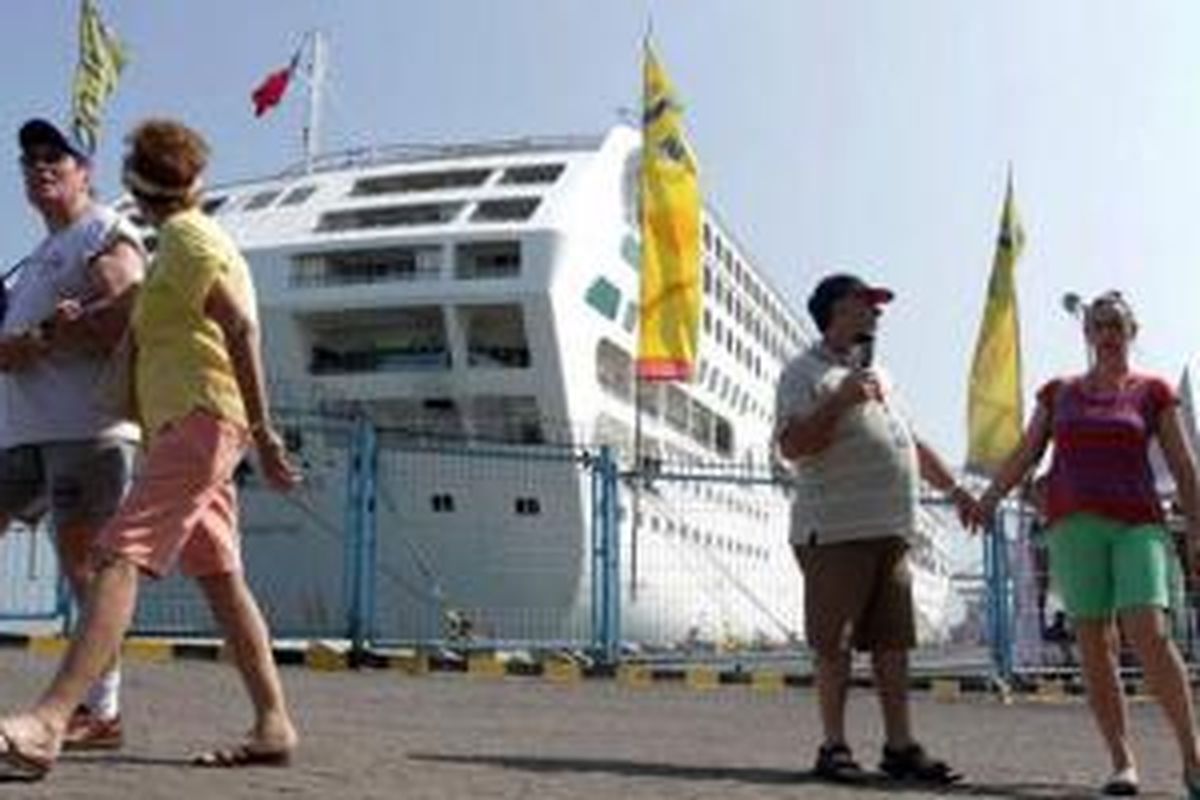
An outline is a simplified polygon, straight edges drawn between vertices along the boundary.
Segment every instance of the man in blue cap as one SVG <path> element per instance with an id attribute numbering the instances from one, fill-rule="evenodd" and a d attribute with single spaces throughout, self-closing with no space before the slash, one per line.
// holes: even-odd
<path id="1" fill-rule="evenodd" d="M 92 575 L 90 552 L 96 533 L 116 509 L 130 479 L 139 430 L 134 421 L 115 418 L 95 394 L 109 350 L 126 325 L 134 289 L 142 278 L 145 256 L 137 230 L 113 210 L 95 201 L 91 184 L 92 152 L 75 136 L 44 119 L 30 119 L 19 128 L 18 139 L 26 198 L 45 224 L 46 236 L 7 278 L 6 305 L 0 327 L 0 532 L 8 521 L 44 504 L 49 506 L 60 562 L 76 597 L 82 599 Z M 65 744 L 77 748 L 114 748 L 123 743 L 118 704 L 119 672 L 115 664 L 96 684 L 73 719 Z"/>

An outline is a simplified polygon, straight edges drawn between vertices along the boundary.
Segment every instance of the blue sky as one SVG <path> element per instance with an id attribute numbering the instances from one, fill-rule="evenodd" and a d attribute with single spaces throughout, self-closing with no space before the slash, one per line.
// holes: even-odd
<path id="1" fill-rule="evenodd" d="M 175 114 L 206 132 L 215 150 L 211 178 L 216 182 L 271 172 L 298 160 L 302 97 L 295 90 L 271 116 L 254 119 L 248 93 L 268 72 L 285 64 L 307 28 L 325 30 L 331 46 L 331 95 L 326 117 L 326 147 L 341 148 L 371 143 L 436 142 L 603 131 L 638 102 L 640 38 L 651 14 L 659 52 L 683 96 L 707 195 L 771 280 L 799 307 L 821 272 L 848 267 L 894 288 L 899 296 L 885 317 L 878 353 L 901 386 L 921 432 L 955 464 L 963 457 L 966 378 L 992 257 L 1006 168 L 1012 161 L 1028 245 L 1018 270 L 1027 398 L 1044 378 L 1083 364 L 1082 339 L 1059 305 L 1062 293 L 1120 288 L 1132 299 L 1144 326 L 1135 357 L 1142 366 L 1177 377 L 1200 335 L 1200 222 L 1200 6 L 1190 2 L 1018 1 L 1003 3 L 765 0 L 451 0 L 429 3 L 376 0 L 207 0 L 203 3 L 100 0 L 105 17 L 130 48 L 132 60 L 109 107 L 97 181 L 104 196 L 114 194 L 121 135 L 143 116 Z M 34 242 L 40 228 L 21 197 L 13 132 L 31 114 L 65 117 L 76 54 L 76 0 L 6 3 L 0 34 L 0 116 L 8 127 L 11 158 L 0 160 L 0 258 L 13 262 Z"/>

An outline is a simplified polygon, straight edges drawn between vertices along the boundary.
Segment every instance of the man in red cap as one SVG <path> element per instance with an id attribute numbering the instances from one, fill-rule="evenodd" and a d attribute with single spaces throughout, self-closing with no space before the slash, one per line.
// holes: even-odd
<path id="1" fill-rule="evenodd" d="M 847 273 L 822 278 L 808 300 L 808 309 L 822 337 L 785 367 L 777 388 L 775 441 L 781 456 L 793 466 L 797 489 L 792 511 L 791 541 L 805 580 L 806 638 L 815 655 L 816 681 L 824 738 L 816 759 L 815 775 L 831 781 L 854 782 L 866 777 L 845 739 L 845 717 L 852 649 L 871 652 L 886 733 L 880 768 L 891 778 L 943 784 L 959 779 L 945 762 L 930 757 L 912 735 L 908 704 L 908 652 L 917 642 L 907 550 L 916 534 L 920 478 L 949 495 L 964 520 L 974 510 L 975 500 L 959 486 L 941 459 L 913 433 L 897 406 L 886 374 L 873 362 L 874 342 L 882 306 L 893 299 L 893 293 Z"/>

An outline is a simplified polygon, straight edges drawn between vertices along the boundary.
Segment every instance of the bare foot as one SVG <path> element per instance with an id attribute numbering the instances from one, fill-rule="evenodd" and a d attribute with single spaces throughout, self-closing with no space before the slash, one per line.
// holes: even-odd
<path id="1" fill-rule="evenodd" d="M 44 777 L 54 765 L 61 748 L 61 732 L 44 720 L 32 714 L 21 714 L 0 718 L 0 768 L 6 776 L 33 779 Z"/>
<path id="2" fill-rule="evenodd" d="M 293 724 L 285 717 L 262 719 L 248 734 L 246 740 L 234 746 L 218 748 L 198 754 L 191 759 L 194 766 L 220 768 L 233 768 L 249 766 L 285 766 L 289 764 L 298 742 L 298 735 Z"/>

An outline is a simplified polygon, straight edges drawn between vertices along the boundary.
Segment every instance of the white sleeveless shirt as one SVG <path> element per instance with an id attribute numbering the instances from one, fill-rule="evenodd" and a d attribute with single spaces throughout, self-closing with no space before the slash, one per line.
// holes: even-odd
<path id="1" fill-rule="evenodd" d="M 105 355 L 78 351 L 56 351 L 36 361 L 28 370 L 0 373 L 0 447 L 105 438 L 138 439 L 140 429 L 133 422 L 112 417 L 97 407 L 96 390 L 105 362 Z M 140 238 L 135 228 L 115 211 L 94 203 L 81 218 L 67 228 L 50 234 L 27 258 L 9 288 L 7 310 L 0 330 L 7 335 L 25 331 L 51 316 L 59 302 L 66 299 L 86 300 L 92 288 L 89 276 L 90 262 L 119 239 L 125 239 L 140 249 Z"/>

